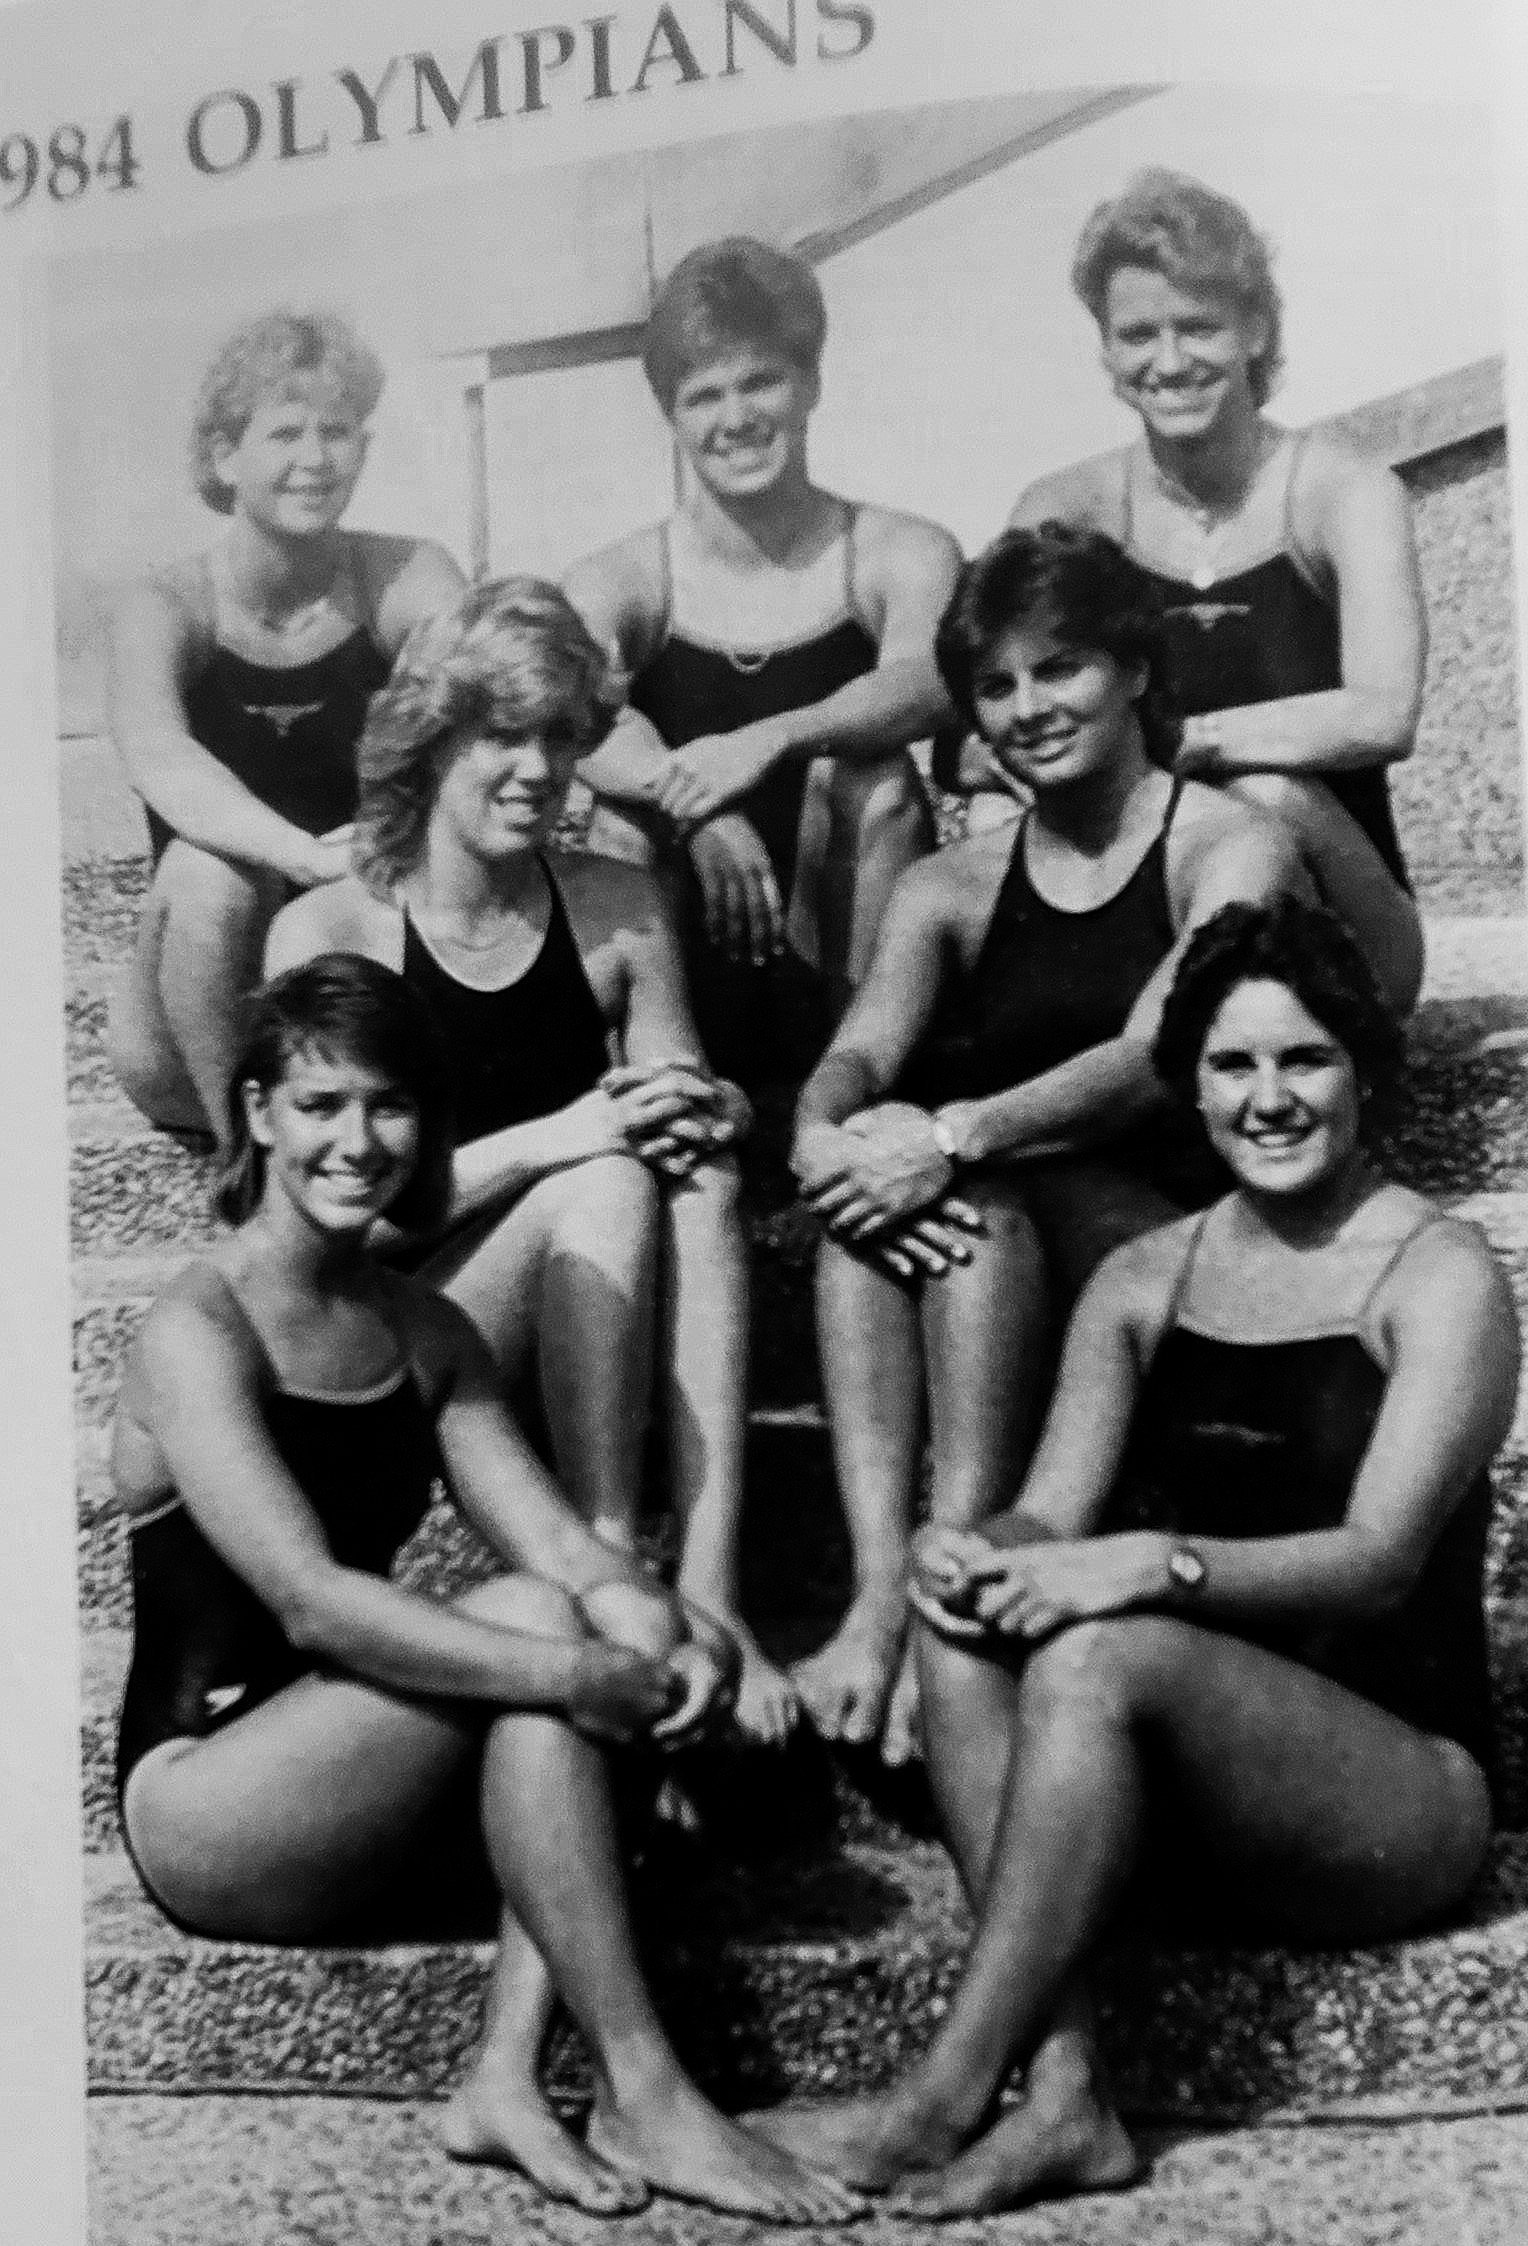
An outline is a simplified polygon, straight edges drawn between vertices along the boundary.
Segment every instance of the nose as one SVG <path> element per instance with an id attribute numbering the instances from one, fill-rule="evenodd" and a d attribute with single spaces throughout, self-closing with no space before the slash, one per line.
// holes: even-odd
<path id="1" fill-rule="evenodd" d="M 1276 1116 L 1287 1111 L 1292 1103 L 1292 1094 L 1284 1073 L 1274 1058 L 1264 1058 L 1257 1063 L 1251 1086 L 1250 1104 L 1254 1113 L 1260 1116 Z"/>
<path id="2" fill-rule="evenodd" d="M 1158 372 L 1170 375 L 1181 373 L 1187 366 L 1187 358 L 1180 335 L 1174 326 L 1166 326 L 1157 333 L 1154 355 Z"/>
<path id="3" fill-rule="evenodd" d="M 358 1099 L 345 1102 L 336 1119 L 336 1138 L 339 1151 L 348 1159 L 359 1162 L 365 1160 L 375 1148 L 376 1136 L 372 1115 L 366 1103 Z"/>
<path id="4" fill-rule="evenodd" d="M 531 736 L 516 744 L 514 763 L 514 776 L 524 784 L 536 786 L 545 784 L 551 778 L 552 766 L 545 744 L 539 736 Z"/>
<path id="5" fill-rule="evenodd" d="M 1048 713 L 1049 701 L 1041 681 L 1025 669 L 1017 669 L 1008 702 L 1011 718 L 1022 727 L 1032 726 Z"/>
<path id="6" fill-rule="evenodd" d="M 328 450 L 321 430 L 316 423 L 309 422 L 303 426 L 294 449 L 297 460 L 306 466 L 322 466 Z"/>

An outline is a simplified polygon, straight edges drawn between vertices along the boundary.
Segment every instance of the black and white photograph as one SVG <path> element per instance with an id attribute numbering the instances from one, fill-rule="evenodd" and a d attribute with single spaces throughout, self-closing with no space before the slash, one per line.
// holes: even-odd
<path id="1" fill-rule="evenodd" d="M 1464 57 L 1385 66 L 1184 60 L 1192 0 L 1150 72 L 1137 34 L 1068 72 L 973 5 L 951 12 L 989 68 L 915 71 L 911 0 L 717 0 L 539 21 L 303 24 L 154 10 L 119 106 L 73 98 L 62 29 L 105 12 L 59 0 L 0 19 L 56 18 L 52 89 L 0 123 L 0 253 L 15 242 L 26 333 L 3 409 L 37 539 L 4 601 L 47 732 L 48 826 L 25 849 L 55 919 L 12 950 L 49 1042 L 29 1071 L 56 1162 L 58 1251 L 11 1311 L 73 1432 L 29 1500 L 51 1514 L 48 1719 L 64 1838 L 61 2080 L 85 2166 L 64 2246 L 466 2246 L 825 2238 L 1479 2246 L 1528 2233 L 1528 1471 L 1519 1364 L 1528 1286 L 1528 910 L 1513 518 L 1509 224 L 1485 27 L 1463 11 Z"/>

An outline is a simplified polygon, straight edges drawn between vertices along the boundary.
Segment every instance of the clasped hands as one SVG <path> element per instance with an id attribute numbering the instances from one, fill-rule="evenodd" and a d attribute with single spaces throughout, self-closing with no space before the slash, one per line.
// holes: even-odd
<path id="1" fill-rule="evenodd" d="M 1166 1539 L 1152 1530 L 1063 1540 L 1049 1538 L 1018 1519 L 999 1516 L 979 1529 L 960 1529 L 931 1524 L 917 1538 L 908 1593 L 910 1604 L 941 1637 L 964 1643 L 1010 1638 L 1036 1643 L 1073 1621 L 1133 1610 L 1161 1597 L 1167 1585 Z"/>
<path id="2" fill-rule="evenodd" d="M 793 1162 L 802 1197 L 836 1241 L 903 1279 L 922 1274 L 938 1277 L 971 1260 L 971 1240 L 984 1229 L 979 1211 L 951 1189 L 955 1165 L 935 1140 L 933 1118 L 924 1110 L 904 1102 L 884 1101 L 855 1113 L 838 1124 L 808 1125 L 798 1136 Z"/>
<path id="3" fill-rule="evenodd" d="M 570 1721 L 593 1739 L 624 1744 L 644 1740 L 667 1751 L 690 1745 L 726 1723 L 735 1704 L 742 1661 L 736 1644 L 721 1627 L 658 1586 L 618 1579 L 593 1586 L 579 1602 L 592 1635 L 578 1647 L 568 1704 Z"/>
<path id="4" fill-rule="evenodd" d="M 606 1104 L 618 1143 L 662 1175 L 672 1179 L 685 1179 L 704 1163 L 730 1152 L 751 1127 L 752 1111 L 740 1087 L 711 1073 L 697 1058 L 681 1057 L 613 1066 L 599 1079 L 597 1094 Z"/>

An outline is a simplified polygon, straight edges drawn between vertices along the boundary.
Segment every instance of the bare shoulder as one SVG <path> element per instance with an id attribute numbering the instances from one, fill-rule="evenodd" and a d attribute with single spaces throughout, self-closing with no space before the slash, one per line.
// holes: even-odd
<path id="1" fill-rule="evenodd" d="M 1306 432 L 1300 437 L 1291 493 L 1291 506 L 1297 529 L 1318 553 L 1326 553 L 1346 521 L 1376 514 L 1409 522 L 1409 504 L 1401 478 L 1382 458 L 1340 434 L 1323 429 Z"/>
<path id="2" fill-rule="evenodd" d="M 857 563 L 873 584 L 877 578 L 899 579 L 910 571 L 947 570 L 952 577 L 962 559 L 959 545 L 950 532 L 932 520 L 901 510 L 867 502 L 854 505 L 854 532 Z"/>
<path id="3" fill-rule="evenodd" d="M 664 603 L 663 523 L 647 525 L 581 558 L 566 573 L 562 582 L 568 597 L 597 638 L 615 642 L 624 654 L 660 618 Z"/>
<path id="4" fill-rule="evenodd" d="M 1211 868 L 1243 887 L 1248 901 L 1260 900 L 1299 879 L 1299 851 L 1288 828 L 1270 811 L 1219 788 L 1190 780 L 1182 786 L 1168 841 L 1168 872 L 1175 899 L 1188 895 Z"/>
<path id="5" fill-rule="evenodd" d="M 393 1326 L 429 1407 L 436 1409 L 454 1392 L 463 1373 L 481 1369 L 486 1348 L 466 1312 L 424 1280 L 402 1271 L 384 1270 L 380 1276 Z"/>
<path id="6" fill-rule="evenodd" d="M 640 928 L 663 915 L 665 909 L 659 883 L 649 869 L 596 852 L 556 850 L 547 854 L 561 895 L 574 919 L 606 933 L 624 925 Z"/>
<path id="7" fill-rule="evenodd" d="M 1050 520 L 1118 535 L 1124 451 L 1115 450 L 1071 463 L 1036 479 L 1020 493 L 1009 516 L 1009 527 L 1031 527 Z"/>
<path id="8" fill-rule="evenodd" d="M 444 545 L 432 539 L 369 531 L 356 531 L 348 534 L 370 607 L 384 643 L 394 653 L 417 623 L 450 607 L 466 588 L 466 578 Z"/>
<path id="9" fill-rule="evenodd" d="M 1492 1320 L 1503 1317 L 1515 1331 L 1518 1319 L 1505 1273 L 1481 1228 L 1473 1221 L 1437 1211 L 1421 1196 L 1405 1191 L 1405 1200 L 1412 1205 L 1418 1230 L 1385 1285 L 1391 1307 L 1412 1311 L 1431 1328 L 1468 1310 Z"/>
<path id="10" fill-rule="evenodd" d="M 253 1385 L 264 1366 L 259 1344 L 217 1262 L 215 1250 L 185 1265 L 160 1293 L 141 1324 L 130 1349 L 123 1385 L 124 1399 L 162 1394 L 215 1359 L 247 1371 Z"/>
<path id="11" fill-rule="evenodd" d="M 396 907 L 374 896 L 356 876 L 304 891 L 283 907 L 273 923 L 267 942 L 266 971 L 272 974 L 303 963 L 322 953 L 336 951 L 358 954 L 393 968 L 399 964 L 400 918 Z"/>
<path id="12" fill-rule="evenodd" d="M 1008 826 L 964 838 L 911 863 L 898 878 L 892 895 L 909 914 L 955 926 L 974 918 L 984 924 L 1015 845 L 1015 828 Z"/>
<path id="13" fill-rule="evenodd" d="M 127 579 L 112 592 L 107 605 L 108 628 L 115 639 L 147 639 L 190 650 L 203 643 L 210 644 L 213 635 L 204 556 L 185 556 L 145 574 Z"/>

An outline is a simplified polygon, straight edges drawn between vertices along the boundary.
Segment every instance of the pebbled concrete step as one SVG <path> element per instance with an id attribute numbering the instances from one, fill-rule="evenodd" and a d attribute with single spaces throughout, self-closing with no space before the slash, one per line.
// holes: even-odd
<path id="1" fill-rule="evenodd" d="M 1112 2063 L 1126 2110 L 1160 2119 L 1300 2115 L 1355 2119 L 1528 2102 L 1528 2026 L 1517 1985 L 1528 1962 L 1528 1842 L 1499 1842 L 1491 1876 L 1464 1926 L 1355 1953 L 1115 1951 L 1099 1975 Z M 888 2078 L 917 2048 L 963 1952 L 965 1915 L 948 1862 L 934 1843 L 907 1843 L 895 1851 L 857 1843 L 833 1856 L 687 1877 L 667 1865 L 645 1880 L 641 1914 L 651 1934 L 655 1979 L 682 2050 L 719 2096 L 738 2104 L 801 2090 L 848 2090 Z M 488 1951 L 472 1941 L 283 1950 L 205 1941 L 170 1929 L 143 1896 L 124 1857 L 89 1860 L 87 2000 L 93 2088 L 118 2092 L 315 2092 L 420 2098 L 447 2086 L 472 2039 Z M 554 2075 L 561 2090 L 577 2091 L 577 2068 L 559 2058 Z"/>
<path id="2" fill-rule="evenodd" d="M 250 2246 L 366 2240 L 369 2246 L 500 2246 L 521 2239 L 545 2246 L 589 2246 L 612 2235 L 607 2225 L 541 2201 L 516 2177 L 446 2162 L 434 2137 L 434 2109 L 414 2102 L 210 2097 L 193 2101 L 118 2097 L 95 2101 L 91 2114 L 93 2246 L 202 2246 L 229 2238 Z M 1507 2246 L 1528 2231 L 1528 2121 L 1499 2115 L 1385 2128 L 1350 2124 L 1296 2132 L 1278 2127 L 1144 2134 L 1149 2173 L 1131 2191 L 1032 2210 L 994 2226 L 951 2228 L 955 2240 L 999 2237 L 1019 2246 L 1336 2246 Z M 712 2246 L 717 2239 L 759 2239 L 759 2229 L 670 2202 L 620 2224 L 620 2246 Z M 853 2229 L 856 2246 L 908 2246 L 907 2223 L 872 2215 Z M 839 2231 L 791 2232 L 801 2246 L 829 2246 Z"/>

